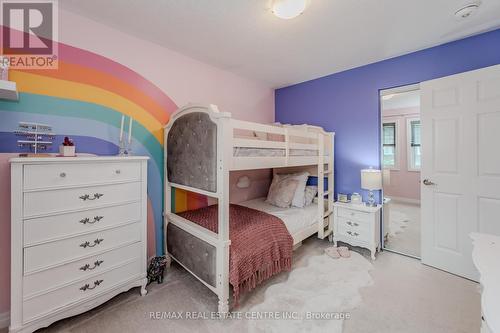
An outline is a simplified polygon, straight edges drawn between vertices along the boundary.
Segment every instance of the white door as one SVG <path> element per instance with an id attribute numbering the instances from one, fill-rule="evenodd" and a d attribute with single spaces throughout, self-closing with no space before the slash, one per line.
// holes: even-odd
<path id="1" fill-rule="evenodd" d="M 478 274 L 473 265 L 471 256 L 472 246 L 469 234 L 474 231 L 500 235 L 500 65 L 498 65 L 421 83 L 422 157 L 421 184 L 422 232 L 422 263 L 474 280 L 478 280 Z"/>

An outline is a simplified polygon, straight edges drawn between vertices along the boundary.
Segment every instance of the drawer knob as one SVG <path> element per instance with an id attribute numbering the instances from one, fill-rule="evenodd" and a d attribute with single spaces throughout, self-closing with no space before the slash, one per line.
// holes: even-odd
<path id="1" fill-rule="evenodd" d="M 65 178 L 66 177 L 66 173 L 65 172 L 61 172 L 59 176 L 62 178 Z"/>
<path id="2" fill-rule="evenodd" d="M 85 243 L 80 244 L 80 247 L 86 248 L 89 247 L 96 247 L 94 246 L 101 244 L 99 243 L 103 242 L 103 239 L 98 239 L 94 240 L 93 244 L 92 245 L 89 241 L 83 242 Z"/>
<path id="3" fill-rule="evenodd" d="M 89 218 L 85 218 L 79 221 L 80 223 L 85 224 L 93 224 L 100 221 L 103 217 L 104 216 L 95 216 L 93 220 L 93 222 L 92 220 L 91 222 Z"/>
<path id="4" fill-rule="evenodd" d="M 116 169 L 118 170 L 115 170 L 116 175 L 117 174 L 121 174 L 121 170 L 120 169 Z"/>
<path id="5" fill-rule="evenodd" d="M 356 232 L 347 231 L 348 234 L 352 236 L 358 236 L 360 235 Z"/>
<path id="6" fill-rule="evenodd" d="M 98 286 L 103 282 L 102 278 L 101 280 L 98 280 L 94 281 L 92 288 L 89 284 L 86 284 L 78 289 L 85 291 L 94 289 Z"/>
<path id="7" fill-rule="evenodd" d="M 84 201 L 90 200 L 94 200 L 98 199 L 104 195 L 100 193 L 96 193 L 92 195 L 94 196 L 92 198 L 89 194 L 85 194 L 78 197 Z"/>
<path id="8" fill-rule="evenodd" d="M 94 266 L 92 267 L 91 268 L 90 264 L 86 264 L 78 269 L 85 271 L 89 270 L 93 270 L 98 267 L 103 263 L 103 260 L 98 260 L 94 262 Z"/>

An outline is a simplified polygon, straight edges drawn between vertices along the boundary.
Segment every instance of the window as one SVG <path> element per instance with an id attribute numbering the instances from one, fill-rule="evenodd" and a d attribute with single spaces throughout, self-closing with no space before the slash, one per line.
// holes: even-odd
<path id="1" fill-rule="evenodd" d="M 408 139 L 408 171 L 420 171 L 421 165 L 421 126 L 420 119 L 416 118 L 411 118 L 413 119 L 408 119 L 407 133 Z"/>
<path id="2" fill-rule="evenodd" d="M 393 169 L 397 167 L 396 130 L 396 122 L 387 122 L 383 124 L 383 167 L 389 169 Z"/>

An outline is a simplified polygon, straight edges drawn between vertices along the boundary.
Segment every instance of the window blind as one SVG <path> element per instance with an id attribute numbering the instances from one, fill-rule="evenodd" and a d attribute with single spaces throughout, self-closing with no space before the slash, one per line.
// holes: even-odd
<path id="1" fill-rule="evenodd" d="M 396 129 L 395 124 L 396 123 L 384 123 L 383 126 L 383 145 L 386 146 L 395 146 Z"/>
<path id="2" fill-rule="evenodd" d="M 414 121 L 411 121 L 410 125 L 411 131 L 411 146 L 414 147 L 419 147 L 421 144 L 421 127 L 419 119 Z"/>

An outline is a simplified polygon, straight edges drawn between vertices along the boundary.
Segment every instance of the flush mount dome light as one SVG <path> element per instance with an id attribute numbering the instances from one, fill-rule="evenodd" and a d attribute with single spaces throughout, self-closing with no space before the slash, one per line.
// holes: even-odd
<path id="1" fill-rule="evenodd" d="M 467 18 L 473 14 L 478 10 L 481 3 L 479 2 L 474 2 L 476 3 L 471 3 L 457 10 L 454 14 L 457 19 L 463 19 Z"/>
<path id="2" fill-rule="evenodd" d="M 282 19 L 291 19 L 297 17 L 305 11 L 307 4 L 307 0 L 274 0 L 272 4 L 272 11 L 274 15 Z"/>

